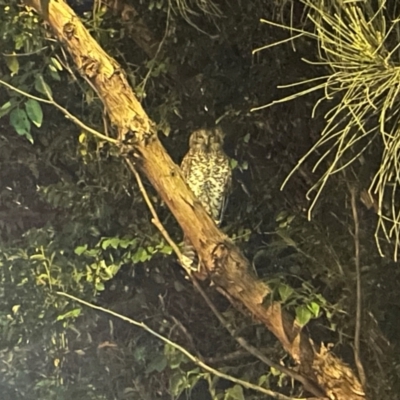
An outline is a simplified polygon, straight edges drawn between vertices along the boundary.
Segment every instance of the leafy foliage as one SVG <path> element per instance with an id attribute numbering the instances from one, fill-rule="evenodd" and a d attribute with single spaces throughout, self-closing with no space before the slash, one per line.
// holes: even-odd
<path id="1" fill-rule="evenodd" d="M 368 190 L 375 204 L 379 217 L 376 238 L 379 250 L 383 256 L 386 250 L 382 246 L 381 232 L 387 242 L 394 241 L 394 258 L 397 259 L 399 233 L 397 225 L 398 205 L 397 171 L 398 111 L 397 88 L 398 77 L 397 66 L 399 59 L 398 48 L 399 34 L 397 14 L 398 6 L 387 0 L 379 0 L 373 6 L 370 2 L 356 4 L 337 1 L 330 2 L 318 1 L 302 1 L 308 9 L 308 18 L 312 25 L 312 30 L 302 29 L 294 30 L 301 33 L 296 37 L 304 35 L 316 40 L 318 46 L 319 64 L 326 66 L 329 72 L 324 71 L 322 76 L 294 84 L 292 86 L 306 85 L 310 86 L 285 99 L 289 100 L 314 91 L 323 91 L 323 95 L 317 103 L 313 113 L 323 101 L 336 102 L 326 110 L 324 117 L 327 121 L 320 137 L 299 162 L 298 167 L 307 158 L 317 150 L 322 152 L 315 165 L 314 170 L 318 169 L 323 159 L 329 159 L 329 165 L 315 184 L 310 188 L 309 193 L 316 192 L 309 210 L 310 214 L 330 177 L 342 171 L 354 163 L 356 169 L 368 159 L 372 157 L 381 157 L 380 164 L 371 165 Z M 371 149 L 371 144 L 377 145 L 383 149 L 382 154 L 376 153 Z"/>

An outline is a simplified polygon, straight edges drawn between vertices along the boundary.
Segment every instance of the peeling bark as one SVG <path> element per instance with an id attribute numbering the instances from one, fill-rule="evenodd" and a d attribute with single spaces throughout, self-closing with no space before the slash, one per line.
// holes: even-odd
<path id="1" fill-rule="evenodd" d="M 112 123 L 117 127 L 121 143 L 131 136 L 128 146 L 132 153 L 135 163 L 147 177 L 175 217 L 182 229 L 197 251 L 213 282 L 231 301 L 234 306 L 244 305 L 254 318 L 263 323 L 277 338 L 286 350 L 300 366 L 300 373 L 317 386 L 319 386 L 329 399 L 342 400 L 355 400 L 366 399 L 361 386 L 351 369 L 324 347 L 317 351 L 309 337 L 281 307 L 278 302 L 270 302 L 266 299 L 270 293 L 269 287 L 253 275 L 248 261 L 228 237 L 219 230 L 185 183 L 180 169 L 171 159 L 159 141 L 152 122 L 146 114 L 127 81 L 124 72 L 116 61 L 109 57 L 92 37 L 65 2 L 52 0 L 49 5 L 49 12 L 46 17 L 57 38 L 69 52 L 82 76 L 91 81 L 107 110 Z M 40 0 L 26 0 L 26 4 L 32 7 L 40 13 Z"/>

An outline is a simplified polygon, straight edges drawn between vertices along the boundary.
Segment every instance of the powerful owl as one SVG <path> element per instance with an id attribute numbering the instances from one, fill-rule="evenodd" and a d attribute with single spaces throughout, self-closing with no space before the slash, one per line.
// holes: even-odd
<path id="1" fill-rule="evenodd" d="M 211 130 L 200 129 L 193 132 L 190 137 L 189 144 L 189 150 L 182 161 L 181 166 L 184 176 L 188 185 L 209 215 L 213 218 L 218 227 L 221 224 L 231 184 L 232 176 L 229 159 L 223 149 L 224 133 L 220 127 L 216 127 L 215 129 Z M 196 254 L 188 239 L 184 238 L 184 243 L 182 251 L 183 255 L 188 259 L 189 266 L 193 269 L 198 269 L 200 265 L 195 265 Z"/>

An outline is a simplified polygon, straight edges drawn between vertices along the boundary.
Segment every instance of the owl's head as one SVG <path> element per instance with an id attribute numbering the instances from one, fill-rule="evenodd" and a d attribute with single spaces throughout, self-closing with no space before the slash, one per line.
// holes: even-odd
<path id="1" fill-rule="evenodd" d="M 225 135 L 221 127 L 218 126 L 213 129 L 211 136 L 210 134 L 209 143 L 209 149 L 211 152 L 216 151 L 218 151 L 222 149 Z"/>
<path id="2" fill-rule="evenodd" d="M 203 151 L 203 152 L 207 151 L 210 133 L 206 130 L 204 129 L 200 129 L 195 131 L 191 134 L 189 142 L 189 146 L 191 150 L 199 151 Z"/>

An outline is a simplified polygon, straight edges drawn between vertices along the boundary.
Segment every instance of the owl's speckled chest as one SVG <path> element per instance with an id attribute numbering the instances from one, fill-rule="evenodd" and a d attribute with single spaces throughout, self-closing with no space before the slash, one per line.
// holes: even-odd
<path id="1" fill-rule="evenodd" d="M 187 182 L 189 186 L 194 193 L 198 197 L 202 190 L 203 190 L 204 184 L 207 179 L 208 174 L 208 167 L 207 169 L 208 161 L 208 156 L 204 153 L 197 153 L 192 155 L 188 154 L 190 158 L 188 161 L 189 162 L 187 174 L 185 172 Z"/>
<path id="2" fill-rule="evenodd" d="M 183 159 L 181 167 L 188 185 L 196 197 L 208 213 L 211 214 L 210 203 L 208 195 L 207 183 L 210 172 L 208 166 L 209 163 L 208 154 L 204 152 L 194 151 L 190 150 Z"/>

